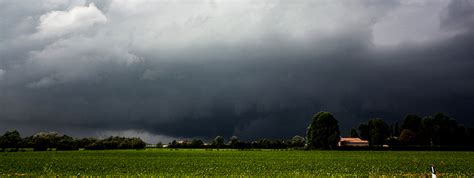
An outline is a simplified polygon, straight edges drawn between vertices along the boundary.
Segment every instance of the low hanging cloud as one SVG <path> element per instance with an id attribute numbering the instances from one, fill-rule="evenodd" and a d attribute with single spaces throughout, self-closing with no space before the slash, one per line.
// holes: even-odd
<path id="1" fill-rule="evenodd" d="M 236 135 L 244 139 L 273 138 L 288 138 L 297 134 L 303 135 L 312 115 L 321 110 L 332 111 L 340 122 L 343 132 L 373 117 L 383 117 L 389 122 L 401 120 L 406 113 L 415 112 L 425 116 L 440 111 L 446 112 L 467 126 L 472 126 L 474 91 L 473 55 L 474 38 L 472 18 L 472 0 L 455 0 L 417 1 L 403 0 L 375 1 L 368 0 L 358 1 L 301 0 L 295 1 L 210 1 L 206 0 L 186 1 L 126 1 L 122 0 L 94 1 L 16 3 L 1 0 L 0 15 L 9 15 L 16 20 L 0 19 L 1 23 L 12 27 L 0 34 L 0 80 L 0 130 L 15 128 L 27 134 L 43 130 L 54 130 L 76 136 L 134 135 L 144 137 L 151 142 L 185 138 L 198 138 L 209 139 L 219 135 L 227 136 Z"/>
<path id="2" fill-rule="evenodd" d="M 101 74 L 103 66 L 114 65 L 121 65 L 128 66 L 140 60 L 139 57 L 131 53 L 123 46 L 111 44 L 104 39 L 100 39 L 87 37 L 78 36 L 62 40 L 59 40 L 47 46 L 42 51 L 31 51 L 28 66 L 29 68 L 33 68 L 31 72 L 36 72 L 40 75 L 43 74 L 49 75 L 27 85 L 32 87 L 41 86 L 49 86 L 58 82 L 65 82 L 79 80 L 84 80 L 96 78 Z"/>
<path id="3" fill-rule="evenodd" d="M 411 42 L 412 43 L 431 43 L 438 40 L 442 40 L 451 37 L 459 31 L 451 30 L 439 30 L 444 26 L 452 26 L 450 25 L 444 25 L 442 19 L 446 11 L 452 12 L 452 10 L 448 10 L 446 9 L 449 1 L 443 0 L 435 0 L 431 1 L 401 1 L 400 7 L 389 12 L 373 25 L 373 42 L 377 45 L 397 45 L 401 43 Z M 452 22 L 451 18 L 446 17 L 448 21 Z M 455 30 L 459 28 L 451 28 Z"/>
<path id="4" fill-rule="evenodd" d="M 447 30 L 460 30 L 458 31 L 472 30 L 474 27 L 474 1 L 470 0 L 461 0 L 457 1 L 452 1 L 446 8 L 443 14 L 442 13 L 442 17 L 441 24 L 442 22 L 442 27 Z"/>

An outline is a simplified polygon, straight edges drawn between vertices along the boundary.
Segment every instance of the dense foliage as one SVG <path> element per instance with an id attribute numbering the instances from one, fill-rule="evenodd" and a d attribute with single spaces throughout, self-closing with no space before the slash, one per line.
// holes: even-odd
<path id="1" fill-rule="evenodd" d="M 339 129 L 338 122 L 331 113 L 327 112 L 319 112 L 314 116 L 312 121 L 308 128 L 307 133 L 307 142 L 309 147 L 313 148 L 317 148 L 330 149 L 335 148 L 338 142 L 340 137 L 340 133 Z"/>
<path id="2" fill-rule="evenodd" d="M 437 113 L 434 117 L 428 116 L 422 118 L 415 114 L 407 114 L 400 127 L 398 122 L 389 125 L 382 118 L 375 118 L 359 125 L 357 129 L 353 127 L 350 131 L 351 137 L 358 137 L 365 140 L 368 140 L 371 147 L 368 149 L 386 146 L 397 149 L 412 149 L 413 147 L 425 149 L 443 148 L 454 149 L 460 148 L 465 149 L 474 148 L 474 129 L 465 127 L 459 124 L 453 119 L 441 113 Z M 284 140 L 272 140 L 263 138 L 255 141 L 242 141 L 236 136 L 231 136 L 227 140 L 221 136 L 217 136 L 208 144 L 199 139 L 175 141 L 175 140 L 167 144 L 158 143 L 156 147 L 161 147 L 166 146 L 170 148 L 224 148 L 247 149 L 285 149 L 290 148 L 303 149 L 335 149 L 340 137 L 338 122 L 330 112 L 320 112 L 315 114 L 308 128 L 306 138 L 297 135 L 290 139 Z M 147 145 L 139 138 L 111 137 L 100 140 L 93 138 L 88 138 L 76 139 L 66 135 L 62 135 L 55 132 L 41 132 L 25 138 L 21 137 L 18 131 L 8 131 L 0 137 L 0 145 L 1 151 L 17 151 L 21 148 L 32 148 L 36 151 L 55 150 L 76 150 L 83 148 L 92 150 L 111 149 L 138 149 L 143 148 Z"/>
<path id="3" fill-rule="evenodd" d="M 168 148 L 211 148 L 220 149 L 222 148 L 227 149 L 231 148 L 236 149 L 278 149 L 299 148 L 303 148 L 305 144 L 305 140 L 303 137 L 296 135 L 292 139 L 286 140 L 276 140 L 262 139 L 248 142 L 244 141 L 240 141 L 237 136 L 233 136 L 229 138 L 227 144 L 225 144 L 225 140 L 222 136 L 217 136 L 210 145 L 206 144 L 202 141 L 197 139 L 194 139 L 190 141 L 186 140 L 178 141 L 174 140 L 167 145 Z"/>
<path id="4" fill-rule="evenodd" d="M 112 136 L 105 139 L 96 141 L 84 146 L 86 150 L 87 149 L 92 150 L 114 149 L 141 149 L 145 147 L 147 143 L 143 142 L 140 138 L 134 138 L 116 137 L 118 136 L 112 137 Z"/>
<path id="5" fill-rule="evenodd" d="M 474 128 L 465 128 L 464 126 L 460 125 L 453 119 L 442 113 L 437 113 L 434 117 L 428 116 L 423 118 L 415 114 L 408 114 L 403 121 L 401 127 L 398 126 L 398 122 L 389 126 L 381 119 L 373 119 L 368 121 L 368 124 L 362 124 L 358 126 L 359 132 L 353 134 L 351 130 L 352 135 L 359 135 L 360 138 L 368 140 L 370 144 L 374 146 L 386 144 L 391 146 L 400 147 L 414 147 L 412 146 L 421 147 L 474 147 Z"/>
<path id="6" fill-rule="evenodd" d="M 472 164 L 474 160 L 474 152 L 460 152 L 392 151 L 388 152 L 384 151 L 279 151 L 275 150 L 249 151 L 221 150 L 187 149 L 147 149 L 141 150 L 78 151 L 70 152 L 6 152 L 0 153 L 0 177 L 4 175 L 49 176 L 75 176 L 126 175 L 135 176 L 139 175 L 178 176 L 226 176 L 230 175 L 239 176 L 249 175 L 275 177 L 330 176 L 377 176 L 386 175 L 390 177 L 398 175 L 417 177 L 424 177 L 429 176 L 429 164 L 435 164 L 439 176 L 474 176 L 474 168 Z"/>
<path id="7" fill-rule="evenodd" d="M 36 151 L 44 151 L 52 149 L 59 150 L 78 150 L 79 148 L 92 149 L 96 150 L 99 149 L 138 149 L 143 148 L 147 145 L 139 138 L 111 137 L 100 140 L 99 139 L 91 138 L 76 139 L 66 135 L 62 135 L 58 133 L 54 132 L 40 132 L 31 136 L 25 138 L 21 138 L 19 132 L 15 130 L 11 131 L 7 131 L 4 135 L 0 137 L 0 148 L 4 151 L 8 149 L 8 151 L 17 151 L 21 148 L 32 148 Z"/>
<path id="8" fill-rule="evenodd" d="M 364 135 L 371 145 L 381 145 L 385 144 L 385 140 L 390 136 L 390 132 L 389 127 L 382 119 L 377 118 L 370 120 L 369 120 L 367 125 L 361 127 L 367 129 L 364 134 L 360 135 Z"/>
<path id="9" fill-rule="evenodd" d="M 15 150 L 17 150 L 20 146 L 21 148 L 22 139 L 19 132 L 15 130 L 11 131 L 7 131 L 4 135 L 0 137 L 0 146 L 3 152 L 6 148 L 12 148 Z"/>

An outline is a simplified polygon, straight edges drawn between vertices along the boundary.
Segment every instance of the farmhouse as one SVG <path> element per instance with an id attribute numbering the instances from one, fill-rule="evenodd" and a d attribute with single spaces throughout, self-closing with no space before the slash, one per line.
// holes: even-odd
<path id="1" fill-rule="evenodd" d="M 341 137 L 339 143 L 338 141 L 338 146 L 341 147 L 365 147 L 369 146 L 369 142 L 367 140 L 363 140 L 359 138 L 345 138 Z"/>

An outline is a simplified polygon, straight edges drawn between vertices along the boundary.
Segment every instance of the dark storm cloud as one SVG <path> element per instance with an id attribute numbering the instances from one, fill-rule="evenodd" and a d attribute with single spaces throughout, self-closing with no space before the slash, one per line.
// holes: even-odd
<path id="1" fill-rule="evenodd" d="M 474 27 L 474 1 L 470 0 L 458 0 L 456 1 L 451 1 L 447 7 L 446 6 L 445 12 L 442 17 L 443 17 L 442 21 L 442 25 L 444 28 L 451 29 L 463 30 L 468 29 L 472 30 Z"/>
<path id="2" fill-rule="evenodd" d="M 439 21 L 445 37 L 430 36 L 433 40 L 419 42 L 415 39 L 392 46 L 379 46 L 373 39 L 373 26 L 383 20 L 385 15 L 393 10 L 425 5 L 394 1 L 335 2 L 331 1 L 266 2 L 212 3 L 205 1 L 181 3 L 143 1 L 129 2 L 116 0 L 93 4 L 86 2 L 76 7 L 68 4 L 33 6 L 38 9 L 21 13 L 15 9 L 26 9 L 21 4 L 13 6 L 11 2 L 4 7 L 13 8 L 7 13 L 16 14 L 17 20 L 1 20 L 3 24 L 11 24 L 12 28 L 20 28 L 25 18 L 35 22 L 19 31 L 2 31 L 0 72 L 0 129 L 16 128 L 28 133 L 44 130 L 54 130 L 86 137 L 101 132 L 137 131 L 170 137 L 190 137 L 211 138 L 217 135 L 237 135 L 245 139 L 266 138 L 287 138 L 297 134 L 303 135 L 312 115 L 321 110 L 333 111 L 344 131 L 372 117 L 382 117 L 392 122 L 402 119 L 404 113 L 415 112 L 426 115 L 439 111 L 447 112 L 464 124 L 472 126 L 474 94 L 474 65 L 473 56 L 474 36 L 471 30 L 462 30 L 472 27 L 472 16 L 458 14 L 471 14 L 473 1 L 462 1 L 472 6 L 457 5 L 460 1 L 432 1 L 442 9 Z M 79 21 L 70 20 L 69 16 L 85 17 Z"/>

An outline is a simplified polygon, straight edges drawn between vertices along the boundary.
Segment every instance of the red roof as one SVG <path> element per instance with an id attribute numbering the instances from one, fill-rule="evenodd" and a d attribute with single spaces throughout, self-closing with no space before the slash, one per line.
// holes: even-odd
<path id="1" fill-rule="evenodd" d="M 340 140 L 340 142 L 369 142 L 367 140 L 363 140 L 359 138 L 345 138 L 341 137 Z"/>

